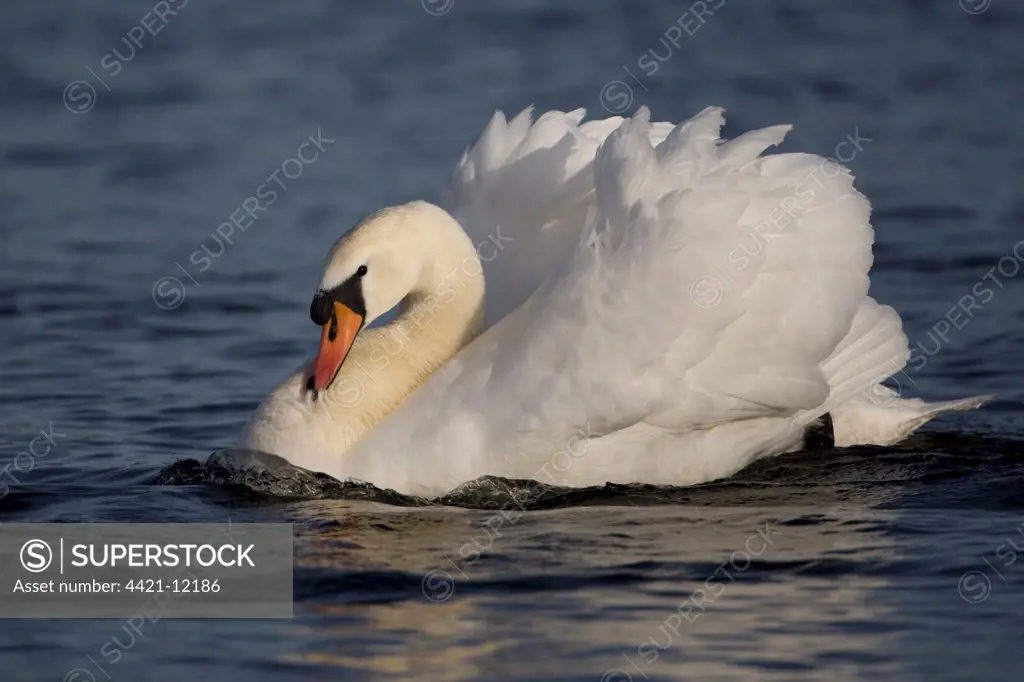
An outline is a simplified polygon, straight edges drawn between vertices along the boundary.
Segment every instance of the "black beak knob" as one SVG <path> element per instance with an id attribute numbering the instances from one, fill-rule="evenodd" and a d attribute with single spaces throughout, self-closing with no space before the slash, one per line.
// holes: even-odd
<path id="1" fill-rule="evenodd" d="M 330 320 L 333 313 L 333 303 L 329 294 L 323 290 L 319 290 L 314 297 L 310 307 L 310 316 L 313 322 L 320 326 L 324 325 Z"/>

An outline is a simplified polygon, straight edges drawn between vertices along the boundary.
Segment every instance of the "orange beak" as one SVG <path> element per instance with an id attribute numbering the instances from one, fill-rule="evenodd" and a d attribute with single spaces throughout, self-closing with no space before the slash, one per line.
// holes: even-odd
<path id="1" fill-rule="evenodd" d="M 340 302 L 333 302 L 333 312 L 329 321 L 322 326 L 322 339 L 314 365 L 314 389 L 319 392 L 323 390 L 333 381 L 351 348 L 356 336 L 363 324 L 364 318 Z"/>

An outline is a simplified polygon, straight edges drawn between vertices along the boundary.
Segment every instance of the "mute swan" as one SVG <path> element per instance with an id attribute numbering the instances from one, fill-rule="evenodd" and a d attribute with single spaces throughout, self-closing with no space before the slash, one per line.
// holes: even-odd
<path id="1" fill-rule="evenodd" d="M 975 408 L 984 397 L 930 404 L 901 397 L 879 382 L 904 367 L 909 347 L 897 312 L 867 297 L 873 240 L 868 201 L 854 189 L 851 174 L 830 161 L 808 154 L 760 155 L 782 140 L 790 126 L 769 127 L 720 143 L 723 110 L 710 107 L 683 124 L 651 123 L 645 108 L 628 120 L 618 118 L 582 123 L 583 111 L 546 113 L 534 122 L 529 108 L 509 123 L 499 111 L 456 170 L 445 209 L 420 201 L 379 211 L 345 235 L 332 247 L 309 314 L 322 327 L 319 354 L 266 397 L 239 438 L 238 446 L 278 454 L 298 466 L 411 494 L 437 495 L 484 474 L 573 486 L 631 482 L 693 484 L 731 475 L 758 457 L 800 449 L 816 427 L 829 444 L 894 444 L 940 412 Z M 367 330 L 366 326 L 397 305 L 401 310 L 392 323 Z"/>

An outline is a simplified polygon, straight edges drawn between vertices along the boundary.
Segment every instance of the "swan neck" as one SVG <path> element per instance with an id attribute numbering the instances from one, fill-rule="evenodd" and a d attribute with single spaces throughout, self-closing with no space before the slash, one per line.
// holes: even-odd
<path id="1" fill-rule="evenodd" d="M 478 334 L 483 320 L 485 287 L 482 267 L 470 239 L 458 227 L 458 233 L 429 248 L 432 258 L 420 271 L 417 283 L 400 303 L 398 316 L 388 324 L 365 330 L 359 334 L 335 382 L 339 389 L 329 401 L 340 404 L 332 410 L 335 419 L 349 423 L 353 441 L 403 402 L 407 396 Z M 353 386 L 358 387 L 358 401 L 354 397 Z"/>
<path id="2" fill-rule="evenodd" d="M 431 371 L 445 362 L 477 334 L 483 318 L 484 282 L 479 260 L 471 249 L 468 256 L 463 256 L 455 262 L 435 263 L 425 268 L 418 286 L 402 300 L 397 318 L 383 328 L 408 338 L 410 342 L 398 351 L 417 357 Z"/>

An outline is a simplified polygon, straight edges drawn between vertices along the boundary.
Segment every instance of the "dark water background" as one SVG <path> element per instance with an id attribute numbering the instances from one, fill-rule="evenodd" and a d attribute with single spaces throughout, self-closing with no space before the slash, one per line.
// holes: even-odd
<path id="1" fill-rule="evenodd" d="M 727 0 L 700 20 L 689 3 L 634 0 L 394 1 L 375 2 L 174 0 L 166 24 L 149 15 L 141 50 L 121 41 L 155 6 L 147 0 L 5 2 L 0 16 L 0 465 L 11 463 L 41 429 L 53 429 L 56 446 L 44 457 L 23 460 L 0 504 L 2 521 L 284 521 L 296 523 L 296 615 L 293 621 L 159 621 L 131 638 L 120 621 L 3 621 L 0 627 L 0 676 L 5 680 L 560 680 L 996 680 L 1024 676 L 1024 565 L 1013 546 L 1024 548 L 1023 272 L 1024 6 L 1013 0 Z M 511 113 L 533 102 L 539 109 L 587 107 L 595 116 L 649 104 L 656 119 L 680 120 L 713 103 L 728 109 L 728 134 L 783 121 L 797 125 L 784 148 L 842 155 L 873 202 L 877 239 L 872 294 L 900 310 L 921 361 L 898 379 L 906 393 L 934 399 L 998 392 L 983 412 L 941 419 L 902 447 L 794 454 L 758 464 L 732 480 L 693 489 L 616 488 L 570 492 L 518 485 L 524 514 L 491 482 L 440 504 L 414 506 L 369 490 L 348 490 L 347 499 L 277 500 L 210 485 L 154 485 L 158 471 L 181 458 L 201 458 L 230 444 L 254 407 L 317 343 L 306 309 L 327 246 L 361 216 L 383 205 L 438 195 L 460 154 L 498 107 Z M 330 141 L 259 219 L 224 247 L 211 234 L 317 131 Z M 699 612 L 688 599 L 713 574 L 713 597 Z M 116 637 L 123 655 L 113 664 L 99 652 Z M 979 305 L 966 317 L 954 309 L 966 294 Z M 860 149 L 838 146 L 848 135 L 861 138 Z"/>

